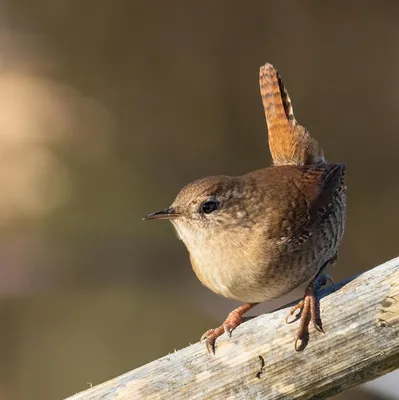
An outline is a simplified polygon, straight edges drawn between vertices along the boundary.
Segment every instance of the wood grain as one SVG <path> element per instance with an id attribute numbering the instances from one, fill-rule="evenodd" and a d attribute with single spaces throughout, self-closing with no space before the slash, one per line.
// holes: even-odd
<path id="1" fill-rule="evenodd" d="M 322 298 L 320 308 L 325 334 L 315 332 L 311 327 L 309 344 L 303 352 L 294 352 L 294 341 L 297 323 L 286 325 L 284 321 L 289 307 L 250 320 L 237 328 L 230 339 L 223 336 L 217 341 L 216 356 L 208 354 L 204 346 L 198 343 L 166 356 L 111 380 L 68 398 L 67 400 L 128 399 L 314 399 L 325 398 L 399 368 L 399 257 L 346 281 L 339 283 L 320 292 Z"/>

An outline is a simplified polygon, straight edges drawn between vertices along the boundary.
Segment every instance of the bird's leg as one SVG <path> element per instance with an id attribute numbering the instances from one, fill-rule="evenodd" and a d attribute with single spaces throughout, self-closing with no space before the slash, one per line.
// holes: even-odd
<path id="1" fill-rule="evenodd" d="M 303 350 L 307 343 L 308 337 L 308 327 L 311 320 L 315 329 L 320 332 L 324 333 L 319 311 L 319 303 L 317 297 L 317 291 L 329 281 L 333 284 L 333 282 L 330 276 L 323 274 L 323 272 L 329 264 L 335 263 L 337 259 L 337 255 L 335 257 L 322 266 L 319 272 L 305 290 L 304 298 L 296 305 L 292 307 L 286 319 L 286 323 L 290 323 L 297 319 L 290 321 L 290 317 L 294 315 L 297 310 L 301 310 L 300 322 L 295 343 L 295 350 L 298 351 Z"/>
<path id="2" fill-rule="evenodd" d="M 219 328 L 211 329 L 204 333 L 199 341 L 201 342 L 205 341 L 207 349 L 209 353 L 215 354 L 215 343 L 216 339 L 224 333 L 228 334 L 230 337 L 233 330 L 242 323 L 242 318 L 244 314 L 255 306 L 260 303 L 247 303 L 242 305 L 230 312 L 223 324 Z"/>

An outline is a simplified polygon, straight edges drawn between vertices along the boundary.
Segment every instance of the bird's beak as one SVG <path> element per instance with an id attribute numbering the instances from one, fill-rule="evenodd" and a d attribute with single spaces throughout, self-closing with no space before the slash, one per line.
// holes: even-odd
<path id="1" fill-rule="evenodd" d="M 169 208 L 161 211 L 160 211 L 148 214 L 147 216 L 143 218 L 143 220 L 162 219 L 174 219 L 178 217 L 179 217 L 180 214 L 176 212 L 174 208 L 172 207 Z"/>

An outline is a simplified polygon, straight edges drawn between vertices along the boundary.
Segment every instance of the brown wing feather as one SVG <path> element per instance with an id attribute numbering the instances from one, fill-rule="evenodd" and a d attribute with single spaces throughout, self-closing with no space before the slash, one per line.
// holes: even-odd
<path id="1" fill-rule="evenodd" d="M 259 206 L 267 208 L 268 224 L 267 235 L 271 238 L 300 236 L 305 233 L 326 214 L 343 186 L 344 164 L 318 164 L 309 166 L 282 166 L 269 168 L 248 174 L 247 179 L 256 183 L 258 187 L 262 184 L 266 186 L 261 192 L 267 193 L 266 198 L 260 200 Z"/>
<path id="2" fill-rule="evenodd" d="M 345 166 L 342 164 L 326 164 L 322 165 L 317 165 L 309 167 L 299 168 L 303 170 L 303 177 L 302 181 L 303 187 L 303 192 L 308 202 L 308 222 L 302 226 L 309 227 L 318 222 L 331 208 L 335 199 L 339 194 L 343 186 L 343 181 L 345 170 Z"/>

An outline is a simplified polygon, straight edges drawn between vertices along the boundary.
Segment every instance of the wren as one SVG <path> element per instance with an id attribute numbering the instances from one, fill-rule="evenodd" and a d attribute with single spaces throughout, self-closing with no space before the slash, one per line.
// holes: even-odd
<path id="1" fill-rule="evenodd" d="M 164 210 L 150 214 L 143 219 L 169 219 L 187 248 L 194 272 L 203 284 L 216 293 L 227 298 L 238 300 L 245 303 L 230 313 L 222 326 L 208 330 L 200 339 L 205 342 L 209 352 L 215 353 L 215 340 L 225 332 L 229 335 L 242 321 L 243 314 L 261 302 L 277 298 L 290 292 L 302 284 L 308 284 L 302 301 L 291 309 L 287 319 L 298 310 L 302 310 L 295 345 L 295 350 L 302 350 L 308 335 L 308 325 L 311 320 L 316 330 L 323 331 L 318 311 L 317 291 L 326 281 L 325 268 L 337 259 L 338 249 L 343 235 L 346 211 L 346 188 L 344 184 L 344 164 L 327 163 L 322 148 L 306 129 L 296 122 L 290 98 L 278 72 L 270 63 L 260 68 L 260 87 L 268 130 L 269 146 L 273 161 L 273 166 L 235 177 L 221 175 L 208 177 L 194 181 L 182 189 L 170 207 Z"/>

